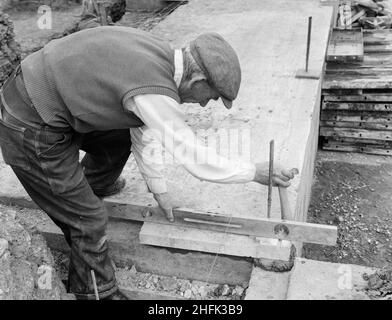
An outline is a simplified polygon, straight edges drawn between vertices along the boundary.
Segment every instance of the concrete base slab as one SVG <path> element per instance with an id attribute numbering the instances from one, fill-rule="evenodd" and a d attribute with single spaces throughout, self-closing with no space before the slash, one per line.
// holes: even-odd
<path id="1" fill-rule="evenodd" d="M 252 272 L 251 277 L 248 288 L 246 294 L 245 300 L 285 300 L 288 288 L 290 272 L 286 272 L 282 273 L 276 272 L 266 271 L 259 268 L 255 267 Z"/>
<path id="2" fill-rule="evenodd" d="M 373 273 L 375 269 L 357 265 L 333 263 L 310 260 L 301 258 L 297 258 L 293 269 L 291 273 L 287 295 L 287 300 L 360 300 L 369 299 L 364 290 L 366 283 L 362 278 L 363 273 Z"/>
<path id="3" fill-rule="evenodd" d="M 144 223 L 139 236 L 140 242 L 144 244 L 207 252 L 229 255 L 244 257 L 263 258 L 278 260 L 289 261 L 290 257 L 291 242 L 287 241 L 279 241 L 278 239 L 256 238 L 252 238 L 248 236 L 238 235 L 227 233 L 209 231 L 192 228 L 174 226 L 150 223 Z"/>

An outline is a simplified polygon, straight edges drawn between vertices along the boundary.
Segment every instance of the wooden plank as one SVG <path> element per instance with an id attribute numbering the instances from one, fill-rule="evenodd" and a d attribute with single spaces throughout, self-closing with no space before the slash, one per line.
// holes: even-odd
<path id="1" fill-rule="evenodd" d="M 372 112 L 358 111 L 332 110 L 323 110 L 321 113 L 321 120 L 326 121 L 332 121 L 355 122 L 368 122 L 382 124 L 392 124 L 392 113 L 385 112 Z"/>
<path id="2" fill-rule="evenodd" d="M 340 102 L 383 102 L 392 103 L 392 93 L 383 93 L 385 94 L 379 93 L 381 94 L 373 94 L 351 95 L 331 95 L 333 94 L 325 95 L 323 97 L 323 101 Z"/>
<path id="3" fill-rule="evenodd" d="M 344 128 L 324 127 L 320 127 L 320 136 L 331 137 L 340 137 L 359 138 L 392 141 L 392 135 L 390 131 L 373 131 L 361 129 Z"/>
<path id="4" fill-rule="evenodd" d="M 364 78 L 383 79 L 384 76 L 387 77 L 391 74 L 392 67 L 372 67 L 368 68 L 352 68 L 354 69 L 346 68 L 331 69 L 327 68 L 324 73 L 327 75 L 346 77 L 354 76 L 358 78 Z"/>
<path id="5" fill-rule="evenodd" d="M 357 146 L 351 145 L 353 146 L 335 144 L 331 143 L 327 143 L 329 144 L 325 144 L 321 147 L 325 150 L 336 151 L 349 152 L 353 152 L 369 154 L 378 155 L 392 155 L 392 150 L 376 148 L 375 147 L 363 146 Z"/>
<path id="6" fill-rule="evenodd" d="M 341 137 L 328 137 L 327 139 L 326 137 L 327 143 L 343 144 L 348 145 L 362 145 L 360 146 L 366 145 L 370 145 L 377 148 L 386 149 L 392 149 L 392 142 L 390 141 L 377 140 L 360 138 L 360 139 L 355 138 Z"/>
<path id="7" fill-rule="evenodd" d="M 366 29 L 364 30 L 363 31 L 363 35 L 365 47 L 367 45 L 379 45 L 388 44 L 392 43 L 392 30 L 390 29 L 371 30 Z"/>
<path id="8" fill-rule="evenodd" d="M 388 54 L 392 52 L 392 43 L 384 43 L 386 44 L 372 45 L 368 45 L 364 47 L 364 53 L 388 53 Z"/>
<path id="9" fill-rule="evenodd" d="M 150 245 L 204 252 L 217 253 L 227 255 L 242 257 L 263 258 L 284 261 L 290 261 L 291 247 L 292 245 L 290 241 L 274 239 L 250 237 L 246 236 L 227 233 L 202 230 L 188 227 L 180 227 L 173 225 L 167 225 L 151 223 L 144 223 L 139 235 L 140 243 Z"/>
<path id="10" fill-rule="evenodd" d="M 322 109 L 325 110 L 339 110 L 362 111 L 380 111 L 391 112 L 392 110 L 392 103 L 375 103 L 369 102 L 365 103 L 359 102 L 332 102 L 324 101 L 322 104 Z"/>
<path id="11" fill-rule="evenodd" d="M 322 92 L 323 97 L 330 96 L 335 96 L 354 95 L 362 95 L 364 91 L 365 90 L 359 89 L 345 89 L 336 88 L 332 89 L 323 89 Z"/>
<path id="12" fill-rule="evenodd" d="M 351 8 L 351 4 L 349 3 L 342 3 L 338 8 L 339 15 L 338 16 L 338 27 L 345 28 L 347 28 L 352 15 Z"/>
<path id="13" fill-rule="evenodd" d="M 214 231 L 260 237 L 322 244 L 335 245 L 337 238 L 337 228 L 332 226 L 294 221 L 289 221 L 277 219 L 258 218 L 245 216 L 237 217 L 227 215 L 189 210 L 191 209 L 174 209 L 173 212 L 176 220 L 174 224 L 179 227 L 191 227 Z M 173 225 L 153 208 L 141 205 L 126 203 L 119 203 L 114 200 L 107 199 L 106 204 L 112 218 L 157 223 Z M 156 211 L 151 216 L 143 217 L 143 214 L 148 211 Z"/>
<path id="14" fill-rule="evenodd" d="M 348 128 L 356 128 L 360 129 L 377 130 L 383 130 L 392 131 L 392 125 L 389 123 L 383 123 L 385 124 L 378 123 L 366 122 L 340 121 L 321 121 L 320 123 L 320 127 L 327 127 Z"/>
<path id="15" fill-rule="evenodd" d="M 346 29 L 339 29 L 335 28 L 332 31 L 330 40 L 327 51 L 326 60 L 328 61 L 343 62 L 358 61 L 362 61 L 364 56 L 364 51 L 362 30 Z"/>
<path id="16" fill-rule="evenodd" d="M 359 77 L 355 75 L 325 74 L 323 83 L 322 85 L 323 89 L 385 89 L 390 89 L 392 86 L 392 73 L 389 75 L 385 73 L 381 76 L 375 74 L 369 75 L 363 75 Z"/>
<path id="17" fill-rule="evenodd" d="M 357 62 L 352 62 L 341 64 L 343 63 L 336 63 L 332 61 L 327 63 L 326 65 L 326 69 L 351 68 L 349 69 L 364 68 L 383 67 L 383 66 L 387 67 L 392 65 L 392 57 L 390 54 L 386 53 L 368 53 L 364 55 L 363 61 Z"/>
<path id="18" fill-rule="evenodd" d="M 206 281 L 206 275 L 209 274 L 209 282 L 214 283 L 247 286 L 252 269 L 252 259 L 243 257 L 236 257 L 200 252 L 170 248 L 165 248 L 141 244 L 139 240 L 139 232 L 143 224 L 113 220 L 109 222 L 107 230 L 109 253 L 111 257 L 117 266 L 122 267 L 135 265 L 136 269 L 141 272 L 170 276 L 191 280 Z M 62 231 L 49 220 L 37 224 L 38 231 L 43 234 L 50 248 L 64 252 L 69 252 L 69 247 L 65 240 Z M 35 216 L 33 220 L 35 224 L 39 220 Z M 213 262 L 216 265 L 211 269 Z"/>

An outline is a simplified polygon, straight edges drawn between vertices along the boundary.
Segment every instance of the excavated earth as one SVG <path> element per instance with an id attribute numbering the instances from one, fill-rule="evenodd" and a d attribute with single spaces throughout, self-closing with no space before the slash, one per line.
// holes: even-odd
<path id="1" fill-rule="evenodd" d="M 383 270 L 372 275 L 364 275 L 364 279 L 368 281 L 368 291 L 370 298 L 390 297 L 392 300 L 392 280 L 391 276 L 392 260 L 392 158 L 390 157 L 356 154 L 352 153 L 339 153 L 319 151 L 317 157 L 314 183 L 312 189 L 312 196 L 308 216 L 308 222 L 338 225 L 338 239 L 336 247 L 311 244 L 304 244 L 303 257 L 309 259 L 340 263 L 361 265 L 371 267 L 381 268 Z"/>
<path id="2" fill-rule="evenodd" d="M 47 246 L 44 238 L 37 231 L 34 225 L 25 224 L 20 218 L 17 210 L 0 205 L 0 300 L 29 300 L 42 299 L 46 300 L 73 299 L 75 296 L 67 294 L 64 286 L 55 270 L 55 262 L 51 252 Z"/>

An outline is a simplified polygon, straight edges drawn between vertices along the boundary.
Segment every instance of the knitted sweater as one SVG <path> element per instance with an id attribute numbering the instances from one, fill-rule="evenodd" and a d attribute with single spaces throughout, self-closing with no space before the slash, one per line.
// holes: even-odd
<path id="1" fill-rule="evenodd" d="M 88 132 L 96 130 L 120 129 L 141 126 L 143 122 L 134 114 L 125 109 L 123 102 L 130 97 L 141 94 L 159 94 L 168 96 L 179 102 L 178 90 L 174 80 L 174 52 L 166 42 L 146 32 L 126 27 L 111 26 L 94 28 L 81 31 L 60 39 L 52 41 L 43 48 L 27 57 L 21 64 L 27 91 L 35 107 L 45 123 L 57 127 L 71 127 L 80 132 Z"/>

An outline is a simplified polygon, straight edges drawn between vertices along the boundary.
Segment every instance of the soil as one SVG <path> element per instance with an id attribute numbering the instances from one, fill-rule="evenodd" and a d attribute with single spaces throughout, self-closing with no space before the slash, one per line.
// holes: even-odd
<path id="1" fill-rule="evenodd" d="M 0 300 L 45 300 L 74 299 L 73 295 L 67 294 L 64 286 L 56 272 L 55 273 L 54 259 L 42 235 L 38 233 L 35 227 L 20 218 L 20 212 L 11 208 L 0 205 Z"/>
<path id="2" fill-rule="evenodd" d="M 70 1 L 69 5 L 54 8 L 52 14 L 52 29 L 40 29 L 37 24 L 38 20 L 42 14 L 39 14 L 33 10 L 14 9 L 5 11 L 10 17 L 14 24 L 16 37 L 16 41 L 20 44 L 22 52 L 22 59 L 34 51 L 38 50 L 48 42 L 54 36 L 61 33 L 70 28 L 79 20 L 82 12 L 81 5 Z M 120 21 L 117 22 L 117 25 L 137 28 L 148 31 L 161 21 L 176 8 L 181 3 L 175 3 L 157 12 L 127 12 Z"/>
<path id="3" fill-rule="evenodd" d="M 303 257 L 310 259 L 341 263 L 362 265 L 372 267 L 387 267 L 392 265 L 392 199 L 391 195 L 392 185 L 392 158 L 379 156 L 363 155 L 351 153 L 336 153 L 319 151 L 316 162 L 315 176 L 310 207 L 308 214 L 308 222 L 336 225 L 338 229 L 338 241 L 336 247 L 311 244 L 304 244 Z"/>
<path id="4" fill-rule="evenodd" d="M 392 268 L 384 268 L 377 271 L 373 274 L 369 275 L 364 273 L 363 277 L 367 282 L 366 292 L 369 297 L 373 299 L 379 299 L 392 300 Z"/>

